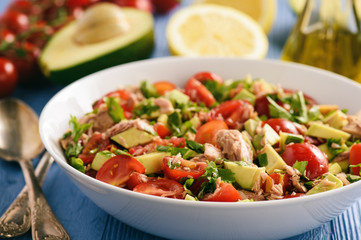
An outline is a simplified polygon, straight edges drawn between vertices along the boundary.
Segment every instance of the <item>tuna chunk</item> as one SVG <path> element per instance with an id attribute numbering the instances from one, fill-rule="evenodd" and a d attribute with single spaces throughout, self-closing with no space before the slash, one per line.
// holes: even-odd
<path id="1" fill-rule="evenodd" d="M 174 110 L 172 103 L 167 99 L 163 98 L 157 98 L 154 100 L 154 104 L 157 106 L 159 106 L 159 109 L 160 113 L 168 114 L 173 112 Z"/>
<path id="2" fill-rule="evenodd" d="M 222 154 L 220 150 L 216 147 L 211 144 L 207 143 L 206 142 L 204 146 L 205 148 L 204 155 L 209 161 L 213 161 L 217 163 L 215 164 L 221 164 L 222 162 Z"/>
<path id="3" fill-rule="evenodd" d="M 92 123 L 92 126 L 90 130 L 92 132 L 98 131 L 99 132 L 103 132 L 110 128 L 114 123 L 113 119 L 109 116 L 108 111 L 106 104 L 102 104 L 98 109 L 97 113 L 91 113 L 87 115 L 85 115 L 78 120 L 79 124 L 90 123 Z"/>
<path id="4" fill-rule="evenodd" d="M 361 119 L 360 117 L 356 115 L 357 116 L 348 116 L 348 119 L 349 123 L 341 129 L 344 131 L 349 133 L 354 136 L 358 138 L 361 138 Z"/>
<path id="5" fill-rule="evenodd" d="M 221 149 L 222 153 L 228 160 L 233 161 L 239 161 L 243 160 L 249 162 L 253 162 L 253 153 L 251 148 L 242 134 L 237 130 L 219 130 L 216 136 L 217 143 Z"/>
<path id="6" fill-rule="evenodd" d="M 118 134 L 130 128 L 135 127 L 140 130 L 153 130 L 153 127 L 149 125 L 150 124 L 146 121 L 141 119 L 137 119 L 133 120 L 128 120 L 130 121 L 124 120 L 116 124 L 107 130 L 103 133 L 103 138 L 106 139 Z"/>

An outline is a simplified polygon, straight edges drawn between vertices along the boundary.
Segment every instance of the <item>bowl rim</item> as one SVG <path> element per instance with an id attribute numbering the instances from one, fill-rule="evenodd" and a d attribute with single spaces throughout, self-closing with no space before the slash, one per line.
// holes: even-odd
<path id="1" fill-rule="evenodd" d="M 87 181 L 97 188 L 104 188 L 109 191 L 119 194 L 124 194 L 127 196 L 154 202 L 159 202 L 164 204 L 193 206 L 206 208 L 210 207 L 235 208 L 258 208 L 262 207 L 264 208 L 275 207 L 281 205 L 291 205 L 310 202 L 340 194 L 346 191 L 352 191 L 352 189 L 361 187 L 361 181 L 355 182 L 337 189 L 324 192 L 303 197 L 276 200 L 272 200 L 249 202 L 219 202 L 197 201 L 186 201 L 182 199 L 174 199 L 166 198 L 139 193 L 126 189 L 118 187 L 102 182 L 83 173 L 70 166 L 66 161 L 55 157 L 50 149 L 49 153 L 54 158 L 56 163 L 67 173 L 68 172 L 78 177 L 83 181 Z M 361 85 L 341 75 L 314 67 L 298 63 L 282 61 L 277 59 L 263 59 L 259 60 L 251 59 L 212 57 L 175 57 L 165 57 L 155 58 L 137 61 L 111 67 L 86 76 L 66 86 L 54 95 L 45 105 L 40 115 L 39 122 L 39 131 L 45 147 L 48 151 L 49 147 L 48 142 L 44 141 L 46 132 L 45 134 L 42 127 L 45 121 L 44 116 L 53 103 L 56 102 L 57 98 L 66 92 L 69 88 L 73 88 L 83 84 L 90 79 L 100 76 L 106 72 L 129 67 L 134 65 L 155 64 L 162 64 L 176 61 L 211 61 L 234 61 L 260 63 L 279 65 L 283 65 L 289 68 L 299 69 L 324 75 L 331 77 L 357 88 L 361 90 Z M 355 201 L 359 198 L 354 198 Z"/>

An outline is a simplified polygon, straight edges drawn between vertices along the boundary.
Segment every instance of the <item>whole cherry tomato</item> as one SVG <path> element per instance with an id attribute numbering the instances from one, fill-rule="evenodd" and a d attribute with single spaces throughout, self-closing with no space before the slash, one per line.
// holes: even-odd
<path id="1" fill-rule="evenodd" d="M 296 143 L 292 144 L 286 145 L 285 149 L 281 156 L 284 160 L 289 166 L 293 166 L 297 161 L 301 162 L 302 161 L 307 161 L 307 165 L 305 173 L 305 176 L 310 179 L 315 179 L 323 174 L 328 172 L 328 161 L 326 156 L 319 148 L 314 145 L 306 143 Z"/>
<path id="2" fill-rule="evenodd" d="M 181 0 L 152 0 L 153 5 L 155 9 L 155 12 L 159 14 L 165 14 L 169 12 L 177 6 L 179 5 L 180 1 Z"/>
<path id="3" fill-rule="evenodd" d="M 124 7 L 132 7 L 145 11 L 152 13 L 153 11 L 153 7 L 151 1 L 152 0 L 110 0 L 110 2 L 112 2 L 119 6 Z"/>
<path id="4" fill-rule="evenodd" d="M 18 73 L 19 83 L 24 84 L 29 84 L 37 81 L 41 77 L 40 72 L 38 64 L 38 59 L 41 51 L 38 47 L 28 42 L 19 42 L 14 44 L 13 48 L 8 51 L 4 52 L 1 54 L 13 62 L 16 68 Z"/>
<path id="5" fill-rule="evenodd" d="M 350 151 L 350 165 L 356 165 L 361 164 L 361 144 L 355 144 L 351 146 Z M 352 167 L 351 170 L 352 174 L 361 176 L 360 171 L 360 167 Z"/>
<path id="6" fill-rule="evenodd" d="M 1 57 L 0 58 L 0 98 L 8 96 L 13 92 L 16 87 L 18 80 L 18 78 L 16 70 L 14 64 L 9 60 L 5 58 Z"/>
<path id="7" fill-rule="evenodd" d="M 129 180 L 130 176 L 133 172 L 145 173 L 145 167 L 136 159 L 127 155 L 118 155 L 109 159 L 102 165 L 97 174 L 96 177 L 98 180 L 117 186 L 124 184 Z"/>
<path id="8" fill-rule="evenodd" d="M 273 118 L 263 121 L 262 126 L 266 124 L 267 124 L 271 127 L 278 133 L 280 133 L 280 131 L 287 133 L 294 134 L 299 134 L 299 132 L 293 122 L 286 119 L 280 118 Z"/>
<path id="9" fill-rule="evenodd" d="M 179 183 L 173 180 L 169 179 L 159 179 L 155 180 L 152 180 L 136 185 L 132 191 L 151 195 L 165 197 L 169 198 L 184 199 L 186 193 L 183 186 Z"/>
<path id="10" fill-rule="evenodd" d="M 218 131 L 224 129 L 228 129 L 228 127 L 226 123 L 224 121 L 220 120 L 212 120 L 204 124 L 198 129 L 195 137 L 195 141 L 202 144 L 207 143 L 213 144 L 213 145 L 217 146 L 216 135 Z"/>
<path id="11" fill-rule="evenodd" d="M 18 34 L 30 29 L 30 22 L 29 17 L 25 14 L 21 12 L 13 10 L 8 10 L 10 11 L 7 11 L 1 16 L 0 21 L 5 27 L 16 34 Z"/>

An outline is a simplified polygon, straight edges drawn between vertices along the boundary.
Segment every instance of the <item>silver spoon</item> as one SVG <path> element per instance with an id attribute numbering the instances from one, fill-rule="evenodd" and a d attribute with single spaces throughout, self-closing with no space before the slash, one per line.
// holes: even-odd
<path id="1" fill-rule="evenodd" d="M 34 240 L 47 239 L 71 239 L 52 211 L 35 176 L 33 167 L 30 160 L 40 154 L 44 148 L 39 134 L 38 123 L 38 118 L 35 112 L 22 101 L 9 98 L 0 101 L 0 157 L 9 161 L 17 161 L 22 168 L 25 180 L 28 190 L 31 209 L 31 217 L 32 237 Z"/>
<path id="2" fill-rule="evenodd" d="M 30 209 L 28 192 L 26 186 L 24 187 L 17 197 L 0 218 L 0 237 L 4 237 L 9 238 L 19 236 L 26 233 L 30 229 L 31 225 L 31 211 Z M 40 184 L 42 184 L 49 169 L 54 160 L 47 151 L 46 151 L 40 160 L 36 169 L 35 174 Z"/>

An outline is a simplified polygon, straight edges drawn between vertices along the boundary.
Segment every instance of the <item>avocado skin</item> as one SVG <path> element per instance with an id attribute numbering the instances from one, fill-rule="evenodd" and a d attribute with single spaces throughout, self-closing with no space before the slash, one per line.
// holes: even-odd
<path id="1" fill-rule="evenodd" d="M 71 67 L 54 71 L 50 71 L 48 77 L 52 82 L 58 84 L 67 85 L 85 76 L 98 71 L 121 64 L 125 63 L 144 59 L 149 58 L 153 51 L 154 47 L 154 33 L 155 32 L 151 31 L 136 41 L 126 46 L 91 60 L 87 60 L 80 64 L 75 65 Z"/>

